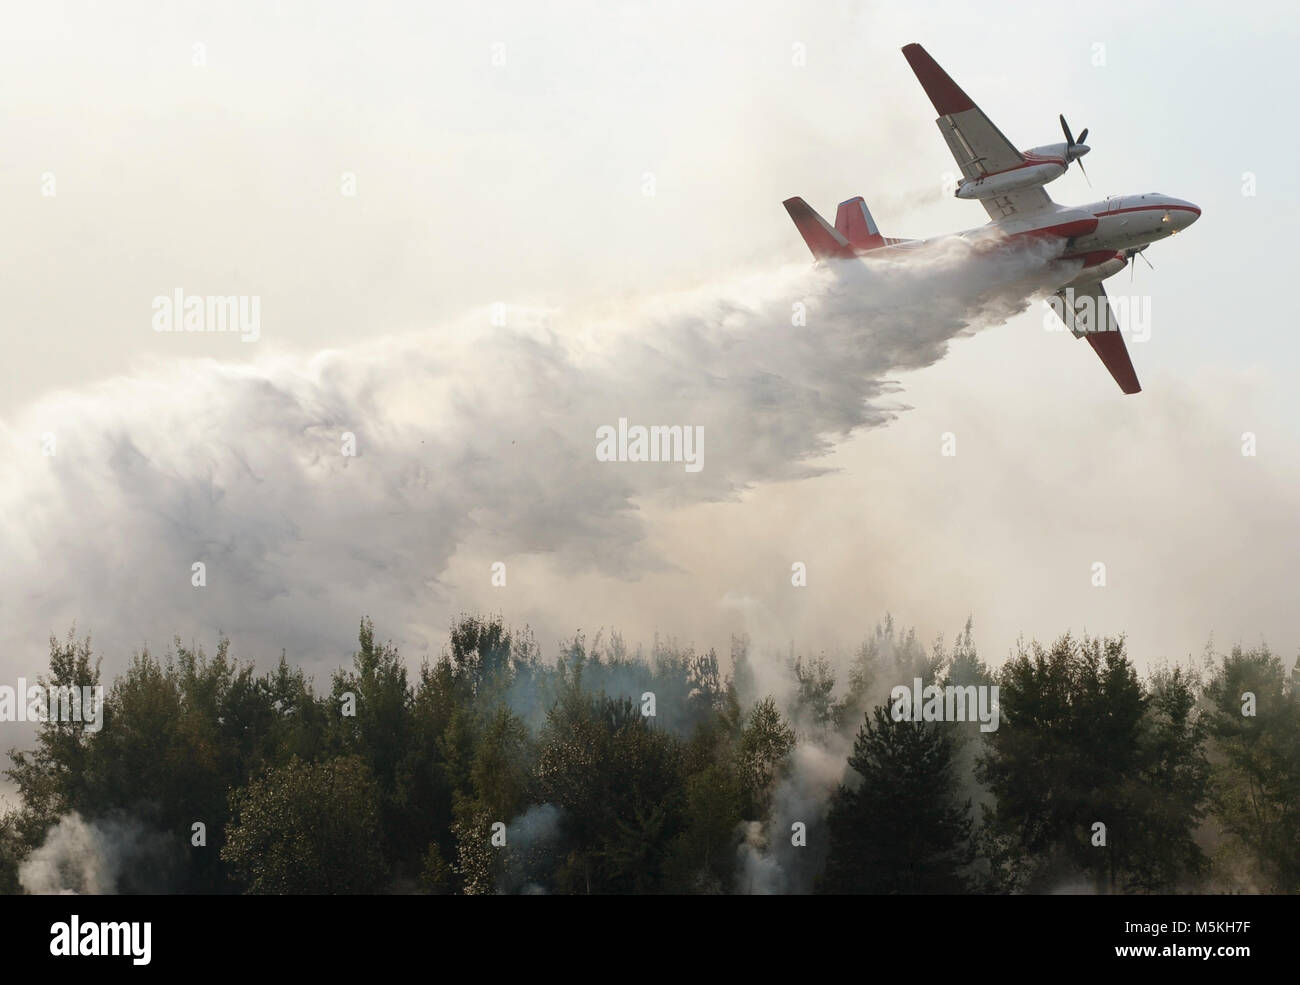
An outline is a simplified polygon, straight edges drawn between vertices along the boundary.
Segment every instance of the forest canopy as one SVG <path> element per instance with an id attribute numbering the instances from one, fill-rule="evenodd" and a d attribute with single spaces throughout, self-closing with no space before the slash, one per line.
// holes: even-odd
<path id="1" fill-rule="evenodd" d="M 0 817 L 0 892 L 343 893 L 796 893 L 1297 892 L 1300 888 L 1300 675 L 1262 646 L 1138 675 L 1123 639 L 1062 636 L 1047 646 L 1032 641 L 994 670 L 977 655 L 969 626 L 950 644 L 923 645 L 887 620 L 847 657 L 757 654 L 736 638 L 726 659 L 663 642 L 630 652 L 619 637 L 573 638 L 546 660 L 528 631 L 514 632 L 495 617 L 463 616 L 452 627 L 443 654 L 415 669 L 363 619 L 354 656 L 321 690 L 283 655 L 270 672 L 233 658 L 223 637 L 211 654 L 179 643 L 161 659 L 141 651 L 119 677 L 103 683 L 89 639 L 52 639 L 43 688 L 104 686 L 103 722 L 45 721 L 32 748 L 8 753 L 19 804 Z M 889 692 L 914 684 L 950 690 L 993 689 L 998 725 L 899 716 Z"/>

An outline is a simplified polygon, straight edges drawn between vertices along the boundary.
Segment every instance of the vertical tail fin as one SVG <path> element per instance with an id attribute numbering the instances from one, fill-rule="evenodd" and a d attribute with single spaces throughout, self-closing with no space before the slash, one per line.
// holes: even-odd
<path id="1" fill-rule="evenodd" d="M 859 250 L 873 250 L 886 245 L 886 240 L 881 234 L 863 198 L 859 196 L 841 203 L 838 207 L 835 227 L 851 245 Z"/>
<path id="2" fill-rule="evenodd" d="M 816 259 L 821 260 L 831 258 L 847 258 L 855 256 L 855 251 L 847 238 L 814 210 L 813 210 L 800 196 L 784 200 L 783 204 Z"/>

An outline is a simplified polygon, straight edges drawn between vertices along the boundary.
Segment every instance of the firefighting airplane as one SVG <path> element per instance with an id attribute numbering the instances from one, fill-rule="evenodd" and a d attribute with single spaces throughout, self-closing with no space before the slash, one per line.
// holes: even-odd
<path id="1" fill-rule="evenodd" d="M 938 113 L 937 124 L 964 176 L 956 188 L 956 198 L 980 200 L 992 222 L 963 236 L 994 232 L 1011 239 L 1035 238 L 1059 243 L 1059 261 L 1083 261 L 1079 274 L 1062 286 L 1053 307 L 1076 338 L 1085 336 L 1125 394 L 1138 393 L 1141 388 L 1101 282 L 1122 269 L 1153 242 L 1181 231 L 1198 219 L 1202 210 L 1189 202 L 1157 193 L 1119 196 L 1075 208 L 1053 203 L 1042 186 L 1057 178 L 1089 152 L 1087 127 L 1075 139 L 1062 114 L 1060 121 L 1066 141 L 1019 152 L 978 107 L 918 43 L 901 49 Z M 816 259 L 853 257 L 877 250 L 915 248 L 921 242 L 882 236 L 861 196 L 840 203 L 834 227 L 797 196 L 783 203 Z"/>

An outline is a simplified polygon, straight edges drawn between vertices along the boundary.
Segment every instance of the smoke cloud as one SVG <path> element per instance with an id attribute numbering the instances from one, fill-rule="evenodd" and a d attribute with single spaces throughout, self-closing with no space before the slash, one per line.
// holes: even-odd
<path id="1" fill-rule="evenodd" d="M 883 425 L 902 408 L 889 374 L 929 365 L 943 356 L 950 340 L 1021 311 L 1044 277 L 1045 259 L 1031 252 L 982 251 L 951 238 L 907 258 L 791 267 L 611 308 L 547 312 L 501 309 L 447 329 L 389 337 L 303 358 L 275 353 L 250 366 L 198 360 L 160 362 L 80 392 L 52 393 L 2 429 L 0 458 L 9 481 L 0 492 L 0 595 L 9 650 L 38 658 L 37 642 L 76 623 L 109 649 L 225 630 L 249 650 L 334 659 L 364 610 L 407 645 L 434 646 L 443 628 L 422 623 L 420 609 L 445 597 L 440 579 L 457 547 L 470 540 L 503 558 L 545 552 L 572 571 L 592 570 L 625 578 L 669 564 L 645 540 L 637 503 L 651 496 L 671 506 L 736 497 L 748 485 L 817 474 L 811 462 L 853 429 Z M 622 418 L 633 424 L 704 428 L 703 469 L 688 474 L 680 464 L 597 461 L 596 430 Z"/>
<path id="2" fill-rule="evenodd" d="M 19 866 L 19 883 L 26 892 L 36 895 L 110 895 L 129 890 L 159 891 L 168 868 L 165 863 L 168 845 L 156 832 L 151 832 L 138 822 L 124 816 L 87 821 L 74 811 L 63 817 L 48 831 L 44 842 Z"/>
<path id="3" fill-rule="evenodd" d="M 506 894 L 545 895 L 545 889 L 534 877 L 544 871 L 548 853 L 559 836 L 563 812 L 553 804 L 545 803 L 533 806 L 510 822 L 507 828 L 508 864 L 498 883 L 498 891 Z"/>
<path id="4" fill-rule="evenodd" d="M 765 820 L 742 822 L 742 842 L 738 850 L 737 890 L 748 894 L 767 895 L 810 892 L 828 853 L 828 839 L 825 834 L 825 815 L 828 801 L 848 772 L 846 761 L 852 746 L 851 737 L 833 733 L 814 739 L 801 736 L 790 753 L 790 770 L 776 785 Z M 804 838 L 799 846 L 794 843 L 794 824 L 804 825 Z"/>
<path id="5" fill-rule="evenodd" d="M 741 697 L 746 705 L 771 694 L 795 729 L 796 741 L 790 753 L 788 769 L 777 778 L 763 820 L 742 822 L 735 875 L 737 892 L 760 895 L 812 893 L 830 849 L 826 821 L 830 800 L 841 784 L 854 790 L 862 779 L 848 764 L 859 726 L 877 705 L 887 704 L 892 684 L 918 676 L 932 681 L 938 655 L 928 655 L 912 634 L 897 636 L 892 621 L 877 626 L 873 635 L 856 654 L 833 652 L 823 656 L 838 683 L 834 700 L 845 700 L 844 689 L 855 670 L 866 673 L 864 690 L 844 708 L 845 719 L 838 729 L 815 722 L 797 700 L 798 681 L 791 658 L 784 658 L 773 643 L 748 650 L 747 674 L 741 684 Z M 804 824 L 803 844 L 794 844 L 794 824 Z M 765 624 L 754 619 L 756 605 L 748 611 L 757 630 Z M 974 783 L 972 768 L 963 773 Z M 962 745 L 959 755 L 971 753 Z M 805 673 L 815 670 L 811 661 Z"/>

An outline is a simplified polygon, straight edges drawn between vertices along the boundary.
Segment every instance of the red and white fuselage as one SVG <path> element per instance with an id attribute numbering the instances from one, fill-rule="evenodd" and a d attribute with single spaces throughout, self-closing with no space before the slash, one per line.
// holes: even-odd
<path id="1" fill-rule="evenodd" d="M 1200 218 L 1201 208 L 1188 201 L 1153 192 L 1133 195 L 1118 196 L 1076 207 L 1057 206 L 1054 210 L 999 220 L 955 234 L 961 238 L 974 239 L 988 238 L 992 232 L 1000 233 L 1006 240 L 1051 239 L 1059 242 L 1059 260 L 1084 260 L 1084 268 L 1078 278 L 1062 286 L 1075 286 L 1108 277 L 1122 270 L 1127 263 L 1125 252 L 1139 249 L 1180 232 Z M 923 246 L 935 240 L 893 239 L 882 245 L 888 248 L 908 249 Z M 872 251 L 868 248 L 855 250 L 859 254 Z"/>
<path id="2" fill-rule="evenodd" d="M 1154 192 L 1113 197 L 1081 206 L 1065 206 L 1053 201 L 1043 189 L 1089 152 L 1086 127 L 1076 140 L 1063 115 L 1059 119 L 1066 141 L 1019 151 L 920 45 L 908 44 L 902 50 L 939 116 L 935 121 L 963 176 L 955 188 L 956 198 L 979 201 L 991 218 L 989 224 L 956 235 L 976 242 L 980 248 L 998 248 L 1010 241 L 1040 241 L 1050 258 L 1061 263 L 1054 308 L 1074 336 L 1087 339 L 1125 394 L 1142 389 L 1109 309 L 1102 281 L 1123 269 L 1131 258 L 1150 244 L 1180 232 L 1198 219 L 1202 210 L 1191 202 Z M 841 203 L 833 227 L 801 198 L 793 197 L 782 203 L 817 260 L 907 252 L 930 242 L 883 237 L 861 196 Z"/>

